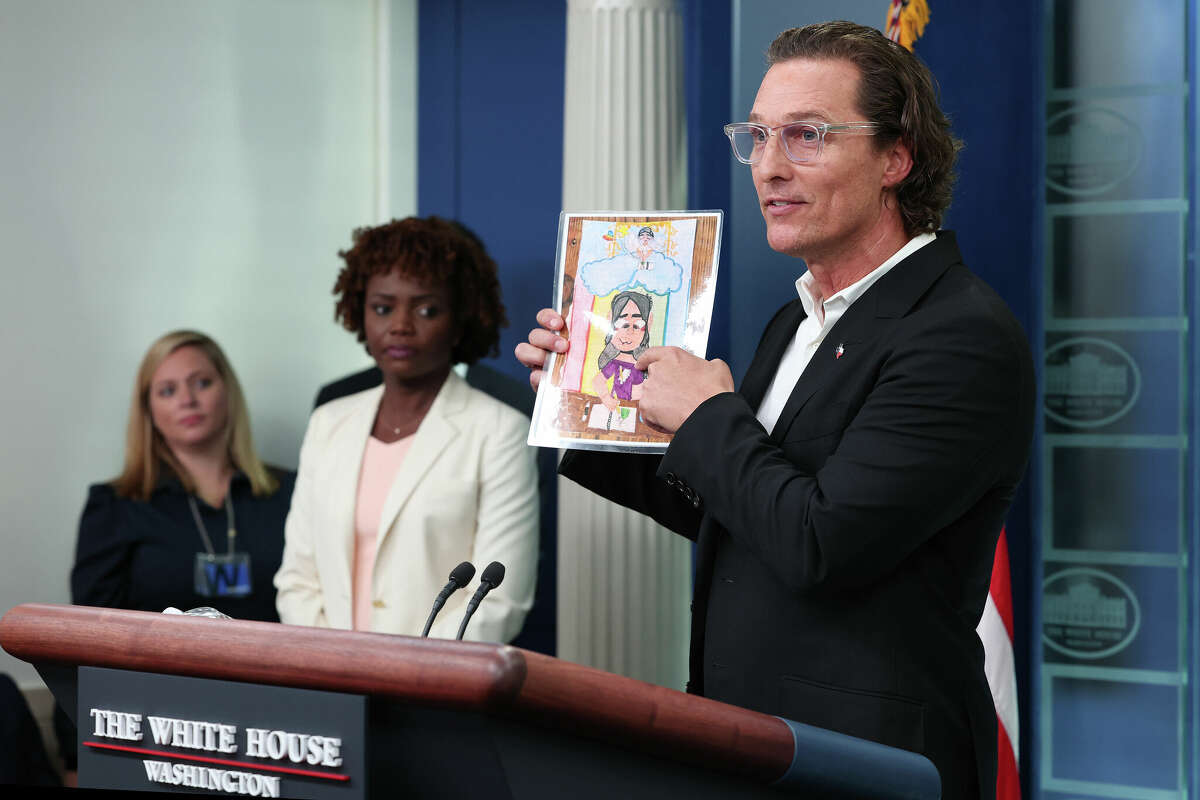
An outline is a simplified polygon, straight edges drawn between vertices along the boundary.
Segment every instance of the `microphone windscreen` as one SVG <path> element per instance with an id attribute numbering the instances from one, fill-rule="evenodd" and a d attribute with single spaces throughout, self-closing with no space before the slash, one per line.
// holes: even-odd
<path id="1" fill-rule="evenodd" d="M 504 565 L 497 561 L 493 561 L 485 568 L 481 577 L 481 582 L 487 583 L 494 589 L 500 585 L 505 575 L 505 569 Z"/>
<path id="2" fill-rule="evenodd" d="M 467 585 L 475 575 L 476 569 L 472 563 L 468 561 L 464 561 L 454 568 L 450 574 L 449 579 L 455 582 L 461 587 Z"/>

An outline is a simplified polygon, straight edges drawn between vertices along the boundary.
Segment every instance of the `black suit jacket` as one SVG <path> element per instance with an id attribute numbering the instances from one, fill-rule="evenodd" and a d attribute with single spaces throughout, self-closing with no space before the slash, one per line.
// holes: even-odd
<path id="1" fill-rule="evenodd" d="M 756 410 L 805 312 L 797 298 L 771 319 L 739 392 L 717 395 L 701 405 L 683 424 L 663 457 L 573 451 L 562 461 L 561 473 L 698 541 L 689 690 L 723 701 L 926 754 L 940 770 L 945 798 L 994 796 L 997 722 L 983 669 L 983 649 L 975 630 L 985 605 L 995 542 L 1028 457 L 1033 425 L 1035 381 L 1025 334 L 1000 298 L 963 265 L 952 233 L 945 232 L 899 264 L 856 300 L 825 338 L 797 383 L 771 434 L 755 419 Z"/>

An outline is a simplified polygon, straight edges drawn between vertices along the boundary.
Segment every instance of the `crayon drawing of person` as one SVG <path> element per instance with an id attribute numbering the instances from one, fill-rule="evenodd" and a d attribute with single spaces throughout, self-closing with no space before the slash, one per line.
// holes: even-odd
<path id="1" fill-rule="evenodd" d="M 621 401 L 635 401 L 641 398 L 641 385 L 646 375 L 634 366 L 639 356 L 648 348 L 647 331 L 652 303 L 650 296 L 640 292 L 623 291 L 612 299 L 611 314 L 612 331 L 605 337 L 605 346 L 598 357 L 599 372 L 592 381 L 592 387 L 604 405 L 611 411 L 617 409 Z"/>
<path id="2" fill-rule="evenodd" d="M 637 243 L 634 247 L 633 252 L 634 257 L 639 263 L 639 268 L 643 270 L 648 270 L 654 268 L 651 259 L 655 252 L 654 241 L 654 232 L 651 227 L 645 226 L 639 229 L 637 237 Z"/>

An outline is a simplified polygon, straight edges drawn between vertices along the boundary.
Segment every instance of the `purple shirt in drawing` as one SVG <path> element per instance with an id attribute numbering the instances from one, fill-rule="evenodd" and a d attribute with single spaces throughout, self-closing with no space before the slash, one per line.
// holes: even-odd
<path id="1" fill-rule="evenodd" d="M 632 401 L 632 390 L 634 386 L 642 383 L 645 377 L 643 372 L 635 368 L 632 363 L 614 358 L 600 370 L 606 378 L 613 378 L 613 394 L 618 400 Z"/>

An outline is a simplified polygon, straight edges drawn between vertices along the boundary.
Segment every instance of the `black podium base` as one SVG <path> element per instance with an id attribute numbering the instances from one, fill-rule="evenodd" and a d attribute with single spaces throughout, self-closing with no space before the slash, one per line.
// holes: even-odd
<path id="1" fill-rule="evenodd" d="M 559 800 L 611 800 L 615 798 L 687 798 L 691 800 L 796 796 L 721 773 L 668 760 L 561 732 L 485 715 L 405 706 L 376 699 L 368 706 L 370 798 L 419 797 L 485 797 L 489 800 L 521 800 L 548 798 Z"/>

